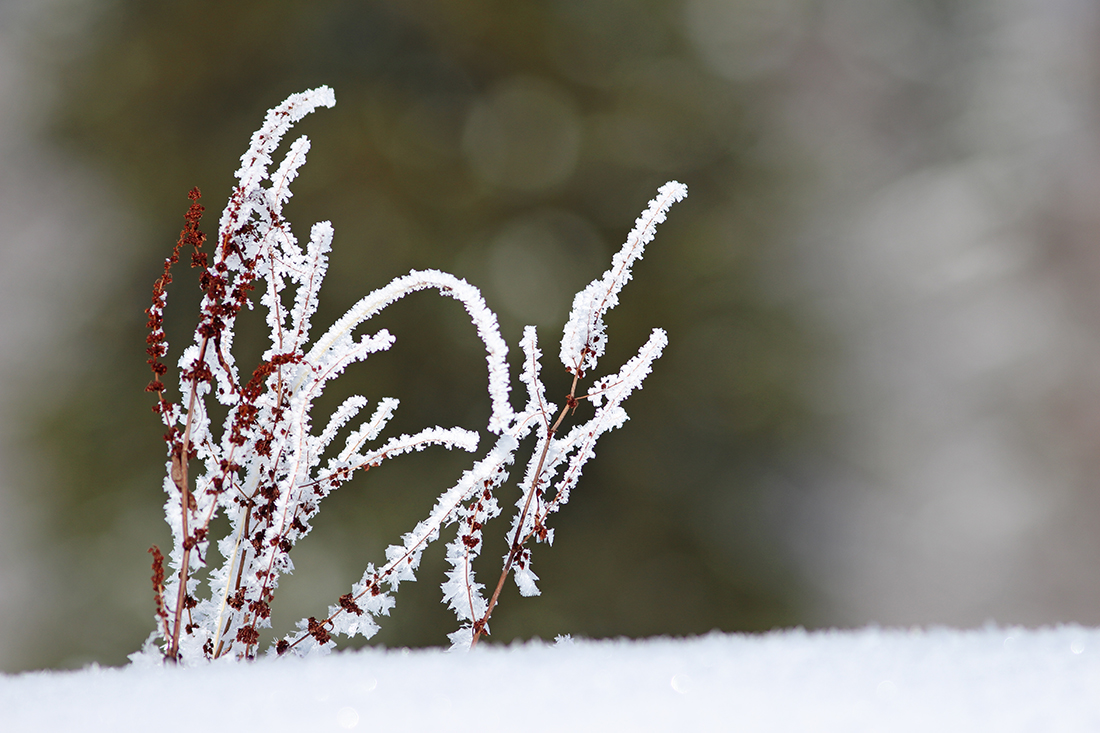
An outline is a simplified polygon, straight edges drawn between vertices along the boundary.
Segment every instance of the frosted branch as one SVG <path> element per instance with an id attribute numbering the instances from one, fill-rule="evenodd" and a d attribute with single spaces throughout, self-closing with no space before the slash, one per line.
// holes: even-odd
<path id="1" fill-rule="evenodd" d="M 561 410 L 546 398 L 535 327 L 526 327 L 520 345 L 526 405 L 517 413 L 510 402 L 511 375 L 497 319 L 476 287 L 455 276 L 434 270 L 412 271 L 361 299 L 316 340 L 309 337 L 334 235 L 329 222 L 315 223 L 304 249 L 281 214 L 311 145 L 305 136 L 293 141 L 269 180 L 272 157 L 291 126 L 313 110 L 336 104 L 332 90 L 322 87 L 292 96 L 270 111 L 241 160 L 237 182 L 220 220 L 216 247 L 211 256 L 201 251 L 199 192 L 193 190 L 185 228 L 155 287 L 149 312 L 149 352 L 158 414 L 166 426 L 165 515 L 174 543 L 167 558 L 154 551 L 157 627 L 166 657 L 186 664 L 226 657 L 255 658 L 281 576 L 294 570 L 289 552 L 308 533 L 324 499 L 340 485 L 392 458 L 436 446 L 475 452 L 480 433 L 461 427 L 433 427 L 380 440 L 399 403 L 395 398 L 381 398 L 369 420 L 350 427 L 369 401 L 362 395 L 347 397 L 314 434 L 311 414 L 327 386 L 351 365 L 391 348 L 396 338 L 384 329 L 357 337 L 354 331 L 380 312 L 411 293 L 429 289 L 461 302 L 484 348 L 491 413 L 486 427 L 496 441 L 453 485 L 441 492 L 425 518 L 387 549 L 383 565 L 368 564 L 361 578 L 320 618 L 302 619 L 296 632 L 274 645 L 275 653 L 325 652 L 338 634 L 372 636 L 393 607 L 399 584 L 414 579 L 425 549 L 453 524 L 456 534 L 446 545 L 447 571 L 441 594 L 462 625 L 450 638 L 456 646 L 471 645 L 484 633 L 504 580 L 511 572 L 523 595 L 538 594 L 528 541 L 553 542 L 548 516 L 566 503 L 599 437 L 628 419 L 621 403 L 644 381 L 668 340 L 657 328 L 639 353 L 614 374 L 594 382 L 585 396 L 577 397 L 578 381 L 595 366 L 607 343 L 603 320 L 669 207 L 686 195 L 686 187 L 672 181 L 661 188 L 605 274 L 577 295 L 561 344 L 561 360 L 574 380 Z M 180 402 L 169 402 L 162 379 L 168 346 L 162 325 L 170 270 L 184 244 L 194 244 L 203 294 L 194 341 L 178 357 Z M 484 526 L 502 512 L 495 494 L 507 480 L 519 445 L 536 430 L 535 450 L 527 460 L 500 580 L 488 601 L 473 569 L 484 548 Z M 239 310 L 253 307 L 253 290 L 266 313 L 270 344 L 251 373 L 239 371 L 232 351 Z M 593 417 L 560 435 L 562 423 L 586 401 L 594 405 Z M 206 399 L 217 399 L 229 409 L 219 432 L 211 427 Z M 220 514 L 228 520 L 229 531 L 217 540 L 208 536 Z M 202 598 L 195 572 L 208 566 L 209 595 Z M 213 563 L 211 543 L 225 561 Z M 346 433 L 341 450 L 332 445 Z"/>
<path id="2" fill-rule="evenodd" d="M 675 181 L 670 181 L 662 186 L 646 211 L 641 214 L 623 246 L 613 259 L 611 268 L 575 296 L 572 309 L 563 334 L 560 354 L 562 363 L 570 373 L 582 375 L 596 366 L 597 361 L 604 353 L 606 346 L 606 330 L 603 318 L 618 302 L 618 294 L 631 276 L 632 264 L 642 257 L 645 246 L 654 238 L 657 225 L 663 222 L 670 207 L 687 196 L 687 187 Z"/>

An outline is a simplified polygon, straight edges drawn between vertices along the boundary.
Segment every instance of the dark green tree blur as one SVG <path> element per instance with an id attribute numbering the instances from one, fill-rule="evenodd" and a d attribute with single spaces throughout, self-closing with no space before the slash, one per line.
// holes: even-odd
<path id="1" fill-rule="evenodd" d="M 672 211 L 609 320 L 608 371 L 630 357 L 654 325 L 667 329 L 671 344 L 642 391 L 628 400 L 629 424 L 605 438 L 568 506 L 556 518 L 555 546 L 536 546 L 533 563 L 544 595 L 521 600 L 511 583 L 492 620 L 493 642 L 565 633 L 593 637 L 707 633 L 807 623 L 806 592 L 785 554 L 770 488 L 814 433 L 804 385 L 819 358 L 797 317 L 770 292 L 765 267 L 785 245 L 799 162 L 762 109 L 781 81 L 763 74 L 732 82 L 704 66 L 684 33 L 680 4 L 671 0 L 365 0 L 156 2 L 120 0 L 104 4 L 88 46 L 60 69 L 56 138 L 70 151 L 107 173 L 143 227 L 141 242 L 118 242 L 116 254 L 126 287 L 104 299 L 54 412 L 34 419 L 43 466 L 39 488 L 55 512 L 56 552 L 65 559 L 67 599 L 42 611 L 57 617 L 36 666 L 123 662 L 151 630 L 153 609 L 146 547 L 170 544 L 161 513 L 164 450 L 146 386 L 144 314 L 153 282 L 178 233 L 191 186 L 202 188 L 207 235 L 213 234 L 241 154 L 266 111 L 291 93 L 324 84 L 335 88 L 337 107 L 310 115 L 291 135 L 309 134 L 313 147 L 286 212 L 303 240 L 316 220 L 331 220 L 337 233 L 316 327 L 320 331 L 359 297 L 413 268 L 447 269 L 481 287 L 513 349 L 526 322 L 539 325 L 548 387 L 567 391 L 555 344 L 574 292 L 601 273 L 659 184 L 673 178 L 689 184 L 690 196 Z M 394 461 L 334 493 L 294 556 L 296 568 L 275 597 L 275 632 L 322 611 L 421 516 L 471 459 L 437 450 Z M 488 412 L 481 347 L 457 304 L 426 294 L 405 300 L 371 325 L 391 328 L 398 344 L 336 382 L 318 415 L 351 393 L 402 399 L 392 432 L 427 425 L 484 425 Z M 440 601 L 443 561 L 439 542 L 372 643 L 394 646 L 442 645 L 457 624 Z M 190 340 L 199 301 L 195 279 L 181 267 L 168 299 L 170 365 Z M 489 530 L 479 579 L 494 583 L 508 520 Z M 263 348 L 259 317 L 237 329 L 241 366 Z M 506 515 L 519 490 L 513 482 L 500 496 Z"/>

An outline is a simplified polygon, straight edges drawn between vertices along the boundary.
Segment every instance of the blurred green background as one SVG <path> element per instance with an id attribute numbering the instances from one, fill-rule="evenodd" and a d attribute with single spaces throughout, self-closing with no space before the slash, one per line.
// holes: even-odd
<path id="1" fill-rule="evenodd" d="M 117 0 L 97 4 L 79 46 L 52 60 L 57 91 L 48 126 L 57 145 L 106 177 L 134 218 L 133 234 L 103 248 L 119 285 L 97 303 L 48 411 L 28 400 L 24 414 L 38 461 L 33 490 L 48 509 L 49 543 L 67 602 L 43 604 L 41 627 L 18 668 L 122 663 L 152 629 L 147 546 L 170 544 L 160 510 L 163 446 L 146 385 L 144 314 L 151 286 L 180 229 L 190 186 L 203 190 L 206 234 L 212 235 L 240 156 L 267 109 L 294 92 L 326 83 L 336 91 L 337 107 L 312 114 L 291 132 L 311 136 L 312 149 L 286 212 L 301 240 L 317 220 L 331 220 L 337 233 L 316 328 L 322 328 L 362 295 L 413 268 L 442 268 L 480 285 L 514 349 L 524 324 L 537 323 L 547 356 L 544 370 L 551 394 L 568 389 L 563 374 L 554 375 L 556 345 L 573 293 L 602 272 L 658 185 L 673 178 L 689 184 L 690 197 L 674 208 L 609 321 L 610 347 L 601 372 L 624 362 L 656 325 L 667 329 L 671 344 L 642 391 L 629 400 L 630 423 L 603 439 L 568 507 L 555 519 L 556 543 L 534 551 L 543 596 L 521 600 L 511 584 L 492 621 L 494 643 L 560 634 L 606 637 L 765 629 L 814 621 L 812 598 L 776 531 L 789 493 L 767 492 L 811 449 L 820 425 L 806 397 L 807 379 L 827 366 L 827 338 L 811 334 L 799 313 L 771 291 L 767 274 L 789 246 L 799 184 L 810 172 L 797 144 L 769 120 L 769 99 L 782 92 L 782 76 L 770 73 L 767 44 L 738 51 L 736 73 L 717 73 L 688 38 L 681 3 L 664 0 L 195 1 L 180 3 Z M 275 632 L 283 633 L 300 617 L 319 613 L 425 513 L 440 490 L 453 482 L 470 457 L 437 450 L 396 460 L 330 496 L 275 600 Z M 399 303 L 373 324 L 395 332 L 398 345 L 339 379 L 316 415 L 352 393 L 403 400 L 391 433 L 429 424 L 483 426 L 488 412 L 481 348 L 457 304 L 424 294 Z M 394 612 L 371 643 L 393 646 L 443 645 L 456 621 L 440 602 L 443 545 L 428 551 L 416 584 L 403 585 Z M 171 365 L 194 327 L 199 290 L 182 267 L 168 296 Z M 240 326 L 238 358 L 244 366 L 262 349 L 258 318 Z M 481 578 L 491 583 L 506 526 L 490 526 Z M 505 506 L 519 493 L 512 483 L 500 495 Z"/>
<path id="2" fill-rule="evenodd" d="M 211 235 L 241 156 L 265 112 L 294 92 L 327 83 L 339 102 L 296 126 L 314 142 L 286 212 L 302 239 L 316 220 L 332 220 L 336 236 L 317 329 L 369 291 L 414 268 L 448 269 L 481 287 L 513 348 L 525 323 L 539 325 L 550 394 L 566 391 L 555 345 L 573 293 L 601 273 L 660 183 L 682 180 L 691 194 L 671 211 L 609 321 L 608 371 L 633 354 L 654 326 L 667 329 L 671 345 L 629 407 L 630 423 L 606 437 L 556 525 L 556 545 L 535 550 L 542 597 L 521 600 L 511 586 L 493 617 L 494 643 L 562 634 L 603 637 L 856 625 L 1100 624 L 1100 248 L 1100 6 L 1091 0 L 452 0 L 189 3 L 124 0 L 0 0 L 0 671 L 122 663 L 153 628 L 148 545 L 169 543 L 162 513 L 163 446 L 146 385 L 144 308 L 181 225 L 190 187 L 202 188 Z M 329 497 L 275 601 L 275 633 L 325 608 L 422 515 L 472 458 L 437 450 L 398 459 Z M 420 293 L 373 322 L 396 333 L 397 346 L 346 373 L 317 408 L 321 414 L 351 392 L 402 399 L 392 432 L 435 424 L 480 427 L 488 414 L 481 347 L 456 303 Z M 443 544 L 429 550 L 417 583 L 404 585 L 376 643 L 391 646 L 444 645 L 456 621 L 440 602 Z M 168 298 L 171 361 L 191 338 L 199 294 L 193 273 L 181 268 Z M 240 326 L 238 362 L 255 360 L 263 346 L 258 313 Z M 479 576 L 490 583 L 506 540 L 492 525 Z"/>

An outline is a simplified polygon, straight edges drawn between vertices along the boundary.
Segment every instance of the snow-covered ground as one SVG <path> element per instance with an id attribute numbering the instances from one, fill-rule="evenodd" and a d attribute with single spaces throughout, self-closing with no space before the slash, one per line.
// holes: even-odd
<path id="1" fill-rule="evenodd" d="M 374 649 L 306 659 L 265 659 L 253 664 L 230 663 L 191 669 L 133 665 L 120 669 L 92 667 L 76 672 L 38 672 L 0 678 L 0 730 L 183 731 L 216 723 L 221 730 L 303 731 L 346 730 L 602 730 L 658 731 L 731 730 L 758 731 L 1100 731 L 1100 630 L 1073 626 L 1033 630 L 991 626 L 973 631 L 946 630 L 780 631 L 762 635 L 712 635 L 696 639 L 632 641 L 565 641 L 462 653 Z"/>
<path id="2" fill-rule="evenodd" d="M 839 334 L 843 370 L 820 390 L 838 417 L 839 469 L 813 471 L 820 484 L 808 501 L 775 502 L 799 509 L 789 535 L 805 572 L 828 602 L 825 623 L 979 622 L 988 616 L 1033 624 L 1074 619 L 1097 624 L 1100 602 L 1097 435 L 1100 422 L 1098 208 L 1097 4 L 1088 0 L 986 0 L 962 4 L 964 32 L 945 34 L 920 18 L 915 3 L 836 0 L 814 8 L 820 23 L 803 48 L 785 116 L 822 160 L 820 204 L 808 214 L 798 263 L 815 285 L 821 317 Z M 608 717 L 640 727 L 734 726 L 762 729 L 932 729 L 1100 729 L 1090 705 L 1099 696 L 1096 632 L 1068 626 L 1057 631 L 789 634 L 703 640 L 480 652 L 472 657 L 371 652 L 315 662 L 197 670 L 94 670 L 0 678 L 0 730 L 181 728 L 193 719 L 275 721 L 271 729 L 321 729 L 358 718 L 358 727 L 435 715 L 459 728 L 508 719 L 512 728 L 558 727 L 579 715 L 594 729 Z M 18 669 L 57 623 L 63 555 L 51 549 L 43 505 L 22 479 L 13 399 L 53 376 L 42 365 L 58 364 L 56 344 L 70 344 L 94 298 L 112 289 L 103 241 L 117 247 L 128 218 L 106 187 L 34 137 L 51 86 L 28 68 L 30 12 L 51 5 L 96 6 L 63 0 L 0 0 L 0 216 L 5 232 L 0 253 L 0 663 Z M 691 36 L 716 66 L 744 49 L 700 20 Z M 728 7 L 720 0 L 690 0 L 692 19 Z M 205 689 L 222 691 L 197 713 L 191 701 Z M 803 3 L 775 0 L 757 7 L 798 8 Z M 55 16 L 75 25 L 78 12 Z M 307 689 L 294 676 L 320 680 Z"/>

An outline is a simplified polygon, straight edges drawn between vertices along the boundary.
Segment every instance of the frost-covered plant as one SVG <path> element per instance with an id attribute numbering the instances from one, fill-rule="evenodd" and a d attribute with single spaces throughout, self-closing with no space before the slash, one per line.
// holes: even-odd
<path id="1" fill-rule="evenodd" d="M 349 366 L 391 346 L 395 339 L 387 330 L 355 338 L 354 329 L 395 301 L 419 290 L 433 289 L 462 303 L 485 348 L 494 445 L 440 496 L 426 517 L 386 551 L 385 563 L 368 565 L 361 579 L 319 618 L 305 619 L 270 651 L 304 653 L 333 647 L 333 634 L 372 636 L 378 629 L 377 618 L 390 612 L 399 583 L 413 578 L 423 551 L 451 523 L 459 526 L 445 553 L 450 566 L 441 590 L 461 627 L 449 636 L 455 647 L 472 647 L 484 632 L 503 585 L 511 572 L 523 596 L 539 594 L 531 566 L 531 542 L 553 542 L 548 517 L 566 503 L 599 436 L 628 419 L 621 404 L 642 382 L 667 342 L 665 332 L 656 328 L 635 357 L 579 394 L 579 384 L 595 369 L 606 345 L 604 318 L 669 207 L 687 194 L 683 184 L 667 182 L 640 218 L 606 273 L 576 295 L 561 343 L 560 359 L 573 381 L 560 409 L 545 398 L 535 327 L 526 327 L 521 343 L 526 404 L 517 412 L 509 400 L 511 376 L 497 319 L 475 287 L 454 276 L 433 270 L 413 271 L 363 298 L 314 342 L 309 334 L 334 230 L 328 222 L 314 224 L 306 247 L 300 247 L 281 212 L 310 145 L 304 136 L 295 141 L 274 173 L 269 173 L 273 153 L 290 126 L 318 107 L 336 104 L 332 90 L 324 87 L 293 95 L 270 111 L 242 159 L 237 184 L 221 217 L 213 255 L 205 253 L 196 188 L 181 237 L 156 284 L 149 313 L 149 361 L 155 376 L 148 389 L 159 396 L 154 409 L 167 427 L 166 517 L 174 538 L 167 571 L 159 549 L 152 551 L 158 626 L 145 650 L 151 654 L 157 641 L 165 658 L 189 663 L 226 657 L 255 658 L 261 629 L 270 626 L 271 603 L 281 575 L 293 569 L 289 550 L 308 532 L 324 498 L 358 471 L 378 466 L 383 460 L 432 445 L 476 451 L 479 433 L 457 427 L 434 427 L 376 442 L 398 405 L 396 398 L 380 399 L 370 418 L 348 433 L 341 450 L 329 447 L 368 402 L 363 396 L 349 397 L 316 432 L 310 409 L 327 384 Z M 171 267 L 189 246 L 204 295 L 194 341 L 179 358 L 180 401 L 169 401 L 163 381 L 168 346 L 162 324 Z M 520 442 L 534 429 L 538 438 L 524 475 L 499 580 L 487 601 L 471 567 L 483 548 L 483 527 L 501 511 L 494 493 L 506 479 Z M 236 318 L 255 290 L 266 312 L 271 344 L 247 379 L 242 377 L 232 350 Z M 227 516 L 231 530 L 215 544 L 224 561 L 208 573 L 209 596 L 200 597 L 197 571 L 211 563 L 209 529 L 218 513 Z M 587 399 L 595 408 L 592 418 L 560 435 L 563 420 Z M 213 430 L 206 401 L 212 397 L 229 409 L 219 435 Z"/>

